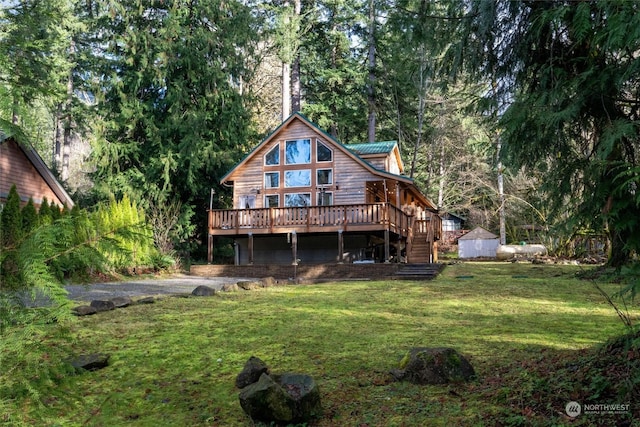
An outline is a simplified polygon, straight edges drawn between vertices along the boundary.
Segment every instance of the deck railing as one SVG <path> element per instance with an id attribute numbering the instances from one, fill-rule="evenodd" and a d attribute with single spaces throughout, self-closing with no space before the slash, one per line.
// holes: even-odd
<path id="1" fill-rule="evenodd" d="M 412 217 L 393 205 L 387 203 L 361 204 L 297 207 L 247 209 L 209 210 L 209 234 L 236 234 L 254 232 L 272 232 L 285 231 L 289 229 L 303 229 L 307 231 L 322 231 L 324 227 L 332 227 L 347 230 L 351 227 L 360 228 L 367 227 L 371 229 L 376 228 L 382 230 L 386 229 L 406 236 L 411 227 Z"/>

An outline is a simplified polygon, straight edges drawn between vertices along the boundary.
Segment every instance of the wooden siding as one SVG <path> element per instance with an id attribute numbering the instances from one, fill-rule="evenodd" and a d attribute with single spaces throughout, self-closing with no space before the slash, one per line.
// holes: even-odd
<path id="1" fill-rule="evenodd" d="M 270 141 L 255 152 L 251 156 L 240 168 L 227 178 L 234 183 L 233 206 L 238 209 L 246 208 L 241 202 L 245 196 L 255 196 L 255 208 L 265 208 L 265 196 L 278 194 L 280 198 L 280 207 L 284 206 L 284 195 L 288 193 L 310 193 L 313 206 L 320 190 L 316 182 L 316 169 L 333 169 L 333 184 L 324 186 L 326 192 L 333 193 L 333 205 L 352 204 L 360 204 L 368 202 L 366 192 L 367 182 L 381 180 L 380 176 L 373 174 L 360 164 L 352 157 L 336 147 L 333 142 L 300 120 L 294 120 L 289 125 L 282 128 L 278 134 L 273 136 Z M 312 143 L 312 160 L 311 164 L 289 165 L 284 165 L 284 150 L 285 140 L 310 139 Z M 300 170 L 310 168 L 312 180 L 310 187 L 285 188 L 283 172 L 287 170 Z M 315 152 L 318 141 L 332 149 L 333 153 L 333 162 L 315 162 Z M 264 166 L 264 155 L 277 145 L 280 147 L 280 166 Z M 269 171 L 280 172 L 280 188 L 268 189 L 264 187 L 264 173 Z"/>
<path id="2" fill-rule="evenodd" d="M 5 200 L 10 190 L 11 186 L 15 184 L 18 192 L 23 202 L 27 202 L 30 197 L 33 198 L 35 204 L 39 206 L 45 196 L 49 202 L 63 206 L 63 201 L 59 198 L 15 141 L 9 139 L 0 143 L 0 199 Z"/>

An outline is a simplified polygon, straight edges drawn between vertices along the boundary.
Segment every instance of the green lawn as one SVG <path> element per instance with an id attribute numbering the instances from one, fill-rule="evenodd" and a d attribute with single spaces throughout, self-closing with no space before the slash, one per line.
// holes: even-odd
<path id="1" fill-rule="evenodd" d="M 572 394 L 547 399 L 539 394 L 554 389 L 539 373 L 540 360 L 571 360 L 578 350 L 596 345 L 624 332 L 622 323 L 591 282 L 575 279 L 580 267 L 500 263 L 465 263 L 447 266 L 438 278 L 430 282 L 402 281 L 359 281 L 290 286 L 221 294 L 207 298 L 165 298 L 153 305 L 140 305 L 77 319 L 71 327 L 73 343 L 51 341 L 71 354 L 105 352 L 111 355 L 111 365 L 103 370 L 62 378 L 56 386 L 39 389 L 42 404 L 24 396 L 4 401 L 0 422 L 8 425 L 69 426 L 253 426 L 240 407 L 233 381 L 251 354 L 262 358 L 275 372 L 294 371 L 312 374 L 321 389 L 324 417 L 311 425 L 326 426 L 550 425 L 568 422 L 562 413 Z M 393 382 L 388 373 L 409 348 L 416 346 L 451 346 L 469 358 L 479 377 L 474 383 L 451 386 L 420 386 Z M 597 415 L 585 416 L 570 425 L 599 424 Z M 618 289 L 616 285 L 606 285 L 608 293 Z"/>

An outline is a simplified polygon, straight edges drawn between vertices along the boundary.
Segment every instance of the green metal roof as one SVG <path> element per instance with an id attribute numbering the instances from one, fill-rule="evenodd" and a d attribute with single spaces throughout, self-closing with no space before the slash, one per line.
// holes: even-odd
<path id="1" fill-rule="evenodd" d="M 382 142 L 360 143 L 348 144 L 344 144 L 345 147 L 354 153 L 358 155 L 383 154 L 387 154 L 391 152 L 396 145 L 396 141 L 386 141 Z"/>

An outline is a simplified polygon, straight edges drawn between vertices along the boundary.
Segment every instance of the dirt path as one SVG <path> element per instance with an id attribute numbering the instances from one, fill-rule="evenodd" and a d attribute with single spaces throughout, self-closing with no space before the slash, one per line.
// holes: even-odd
<path id="1" fill-rule="evenodd" d="M 165 294 L 178 294 L 191 293 L 197 286 L 204 285 L 216 289 L 220 289 L 224 283 L 236 283 L 241 280 L 254 280 L 250 278 L 214 277 L 208 278 L 183 275 L 164 279 L 144 279 L 132 281 L 121 282 L 99 283 L 84 285 L 68 285 L 64 287 L 68 291 L 70 299 L 78 301 L 88 301 L 99 299 L 107 299 L 119 296 L 127 296 L 133 298 L 137 298 Z"/>

